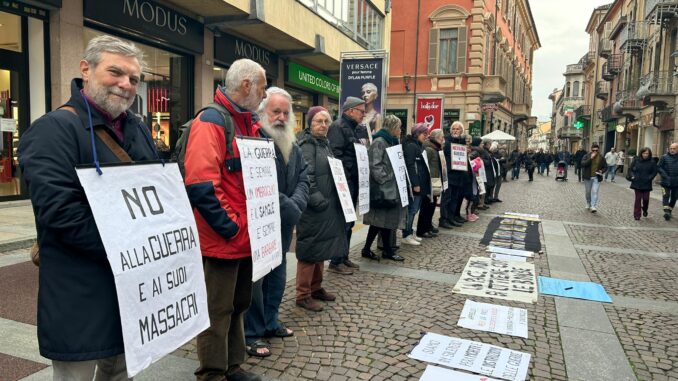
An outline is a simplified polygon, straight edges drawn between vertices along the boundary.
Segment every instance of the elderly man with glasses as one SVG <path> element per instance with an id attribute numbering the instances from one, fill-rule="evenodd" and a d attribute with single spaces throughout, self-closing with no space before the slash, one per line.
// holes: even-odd
<path id="1" fill-rule="evenodd" d="M 359 98 L 348 96 L 342 107 L 343 111 L 343 115 L 330 125 L 327 135 L 334 157 L 341 160 L 343 165 L 351 196 L 354 204 L 357 202 L 359 178 L 356 155 L 354 143 L 358 143 L 367 144 L 369 138 L 365 126 L 360 126 L 365 115 L 366 109 L 365 101 Z M 348 249 L 344 254 L 333 258 L 329 267 L 329 271 L 345 275 L 351 275 L 353 271 L 359 269 L 359 266 L 353 263 L 348 257 Z M 346 224 L 345 228 L 348 245 L 350 248 L 350 240 L 354 223 L 352 222 Z"/>

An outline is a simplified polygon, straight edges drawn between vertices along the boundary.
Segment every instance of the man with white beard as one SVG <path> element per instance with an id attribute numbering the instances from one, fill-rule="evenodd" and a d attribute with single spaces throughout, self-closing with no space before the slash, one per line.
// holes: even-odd
<path id="1" fill-rule="evenodd" d="M 96 378 L 128 380 L 120 314 L 113 275 L 88 199 L 78 179 L 75 167 L 82 164 L 117 163 L 127 160 L 125 154 L 135 162 L 158 159 L 149 130 L 129 108 L 135 97 L 144 65 L 142 51 L 133 44 L 105 35 L 90 40 L 80 63 L 81 77 L 71 81 L 71 98 L 65 105 L 37 119 L 23 135 L 19 147 L 19 160 L 35 214 L 40 252 L 37 331 L 40 354 L 52 360 L 53 380 L 92 380 L 96 371 Z"/>
<path id="2" fill-rule="evenodd" d="M 258 131 L 261 137 L 273 139 L 276 151 L 276 167 L 280 205 L 283 260 L 281 264 L 264 277 L 253 284 L 251 305 L 245 317 L 245 334 L 248 353 L 253 356 L 266 357 L 271 354 L 270 345 L 262 339 L 269 337 L 290 337 L 294 332 L 278 321 L 278 314 L 286 283 L 286 254 L 290 247 L 293 231 L 307 205 L 309 197 L 309 180 L 307 174 L 307 165 L 297 144 L 293 129 L 295 125 L 291 95 L 286 91 L 275 86 L 266 90 L 266 97 L 260 105 L 258 111 L 260 127 Z"/>

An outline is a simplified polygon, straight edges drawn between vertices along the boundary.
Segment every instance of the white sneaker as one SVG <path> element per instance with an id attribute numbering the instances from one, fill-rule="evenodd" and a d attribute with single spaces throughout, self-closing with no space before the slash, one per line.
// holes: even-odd
<path id="1" fill-rule="evenodd" d="M 404 244 L 415 246 L 418 246 L 422 244 L 416 240 L 412 235 L 409 236 L 401 240 L 403 241 L 400 241 Z"/>
<path id="2" fill-rule="evenodd" d="M 591 206 L 587 204 L 586 209 L 589 210 L 591 209 Z"/>
<path id="3" fill-rule="evenodd" d="M 591 213 L 596 213 L 597 211 L 597 209 L 595 207 L 591 207 L 590 209 Z"/>
<path id="4" fill-rule="evenodd" d="M 417 234 L 412 234 L 412 237 L 418 242 L 420 242 L 424 239 L 415 235 Z"/>

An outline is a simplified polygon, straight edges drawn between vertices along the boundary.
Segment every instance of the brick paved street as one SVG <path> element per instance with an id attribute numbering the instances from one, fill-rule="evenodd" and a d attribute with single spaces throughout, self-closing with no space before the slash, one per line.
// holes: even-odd
<path id="1" fill-rule="evenodd" d="M 678 276 L 678 222 L 662 220 L 656 191 L 651 201 L 649 218 L 634 222 L 632 215 L 633 193 L 623 184 L 602 184 L 599 214 L 591 214 L 584 209 L 583 185 L 571 180 L 564 183 L 536 175 L 533 184 L 524 179 L 504 184 L 500 196 L 504 203 L 493 205 L 478 221 L 442 233 L 438 238 L 424 240 L 421 247 L 402 247 L 399 253 L 406 258 L 405 262 L 364 262 L 359 254 L 366 228 L 356 231 L 351 256 L 363 268 L 351 277 L 326 273 L 324 287 L 338 295 L 337 302 L 327 303 L 324 311 L 313 314 L 294 305 L 294 271 L 288 271 L 288 282 L 280 314 L 281 320 L 296 333 L 291 338 L 271 340 L 273 355 L 265 359 L 249 358 L 247 367 L 273 380 L 418 380 L 427 364 L 406 357 L 422 333 L 428 331 L 482 342 L 530 353 L 532 358 L 528 375 L 530 380 L 588 380 L 581 372 L 610 367 L 596 379 L 607 380 L 635 379 L 644 380 L 678 380 L 678 295 L 675 280 Z M 545 220 L 541 228 L 544 253 L 533 259 L 539 275 L 589 279 L 602 284 L 613 299 L 612 305 L 543 296 L 534 305 L 483 298 L 473 300 L 528 309 L 529 339 L 469 330 L 456 326 L 466 296 L 450 292 L 469 257 L 484 254 L 479 241 L 491 217 L 505 211 L 539 213 Z M 7 250 L 0 255 L 0 271 L 13 272 L 22 271 L 26 280 L 9 278 L 2 285 L 4 295 L 16 295 L 0 303 L 0 337 L 25 330 L 26 340 L 11 343 L 3 341 L 0 347 L 0 375 L 9 375 L 9 380 L 19 379 L 32 372 L 31 380 L 48 380 L 51 373 L 48 361 L 38 356 L 33 335 L 34 292 L 14 292 L 11 287 L 33 287 L 38 272 L 26 263 L 27 249 Z M 162 362 L 142 373 L 137 379 L 146 380 L 162 379 L 177 380 L 189 379 L 196 364 L 195 339 Z M 619 351 L 618 356 L 606 351 L 602 362 L 586 352 L 595 350 L 596 341 L 612 343 Z M 629 376 L 619 377 L 613 372 L 629 368 Z M 583 303 L 584 309 L 573 314 L 571 306 Z M 568 246 L 573 254 L 565 261 L 561 260 Z M 294 269 L 293 253 L 289 255 L 288 269 Z M 555 233 L 554 226 L 561 230 L 561 237 Z"/>

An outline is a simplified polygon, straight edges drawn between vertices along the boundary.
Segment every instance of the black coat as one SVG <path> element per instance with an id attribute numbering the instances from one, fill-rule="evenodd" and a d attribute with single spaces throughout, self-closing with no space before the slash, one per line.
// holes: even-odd
<path id="1" fill-rule="evenodd" d="M 431 183 L 429 170 L 423 158 L 424 150 L 423 145 L 412 137 L 408 136 L 403 143 L 403 154 L 409 177 L 411 188 L 420 187 L 420 192 L 418 194 L 425 196 L 431 194 Z"/>
<path id="2" fill-rule="evenodd" d="M 661 185 L 665 187 L 678 187 L 678 154 L 673 155 L 667 154 L 663 155 L 659 161 L 658 168 L 659 173 L 661 176 Z"/>
<path id="3" fill-rule="evenodd" d="M 581 160 L 581 172 L 583 180 L 590 180 L 596 174 L 592 172 L 592 164 L 591 153 L 587 153 Z M 606 163 L 603 157 L 598 153 L 594 160 L 598 161 L 598 171 L 603 174 L 606 171 L 607 167 Z"/>
<path id="4" fill-rule="evenodd" d="M 465 145 L 465 139 L 461 137 L 459 138 L 455 138 L 450 135 L 445 136 L 445 141 L 443 145 L 443 150 L 446 160 L 446 169 L 448 173 L 448 182 L 450 187 L 454 187 L 456 186 L 465 188 L 468 185 L 470 185 L 471 179 L 471 174 L 469 170 L 466 171 L 454 170 L 451 169 L 451 144 L 458 144 Z"/>
<path id="5" fill-rule="evenodd" d="M 307 172 L 307 165 L 303 157 L 301 150 L 297 144 L 293 144 L 287 164 L 284 163 L 283 155 L 277 146 L 275 146 L 276 154 L 276 166 L 281 217 L 281 230 L 282 248 L 284 254 L 289 250 L 294 229 L 307 205 L 309 197 L 309 182 Z M 263 129 L 259 129 L 260 134 L 264 137 L 268 137 L 266 133 Z"/>
<path id="6" fill-rule="evenodd" d="M 523 158 L 523 162 L 526 169 L 532 169 L 536 166 L 535 160 L 535 156 L 537 156 L 533 153 L 525 153 L 524 157 Z"/>
<path id="7" fill-rule="evenodd" d="M 346 253 L 348 249 L 346 237 L 344 231 L 345 219 L 330 167 L 328 157 L 333 157 L 327 139 L 313 138 L 306 129 L 301 135 L 298 142 L 305 160 L 308 165 L 308 177 L 310 184 L 310 195 L 307 208 L 302 215 L 297 227 L 297 233 L 296 256 L 298 260 L 311 263 L 321 262 Z"/>
<path id="8" fill-rule="evenodd" d="M 633 161 L 629 169 L 629 176 L 632 178 L 630 188 L 642 191 L 652 191 L 652 182 L 658 171 L 657 164 L 651 157 L 647 159 L 643 159 L 638 155 Z"/>
<path id="9" fill-rule="evenodd" d="M 38 305 L 38 340 L 41 355 L 50 359 L 64 361 L 78 361 L 99 359 L 124 353 L 120 315 L 113 275 L 92 212 L 74 169 L 75 165 L 92 164 L 93 154 L 88 116 L 84 100 L 80 93 L 82 81 L 76 78 L 71 85 L 71 97 L 67 104 L 76 110 L 77 115 L 65 110 L 55 110 L 36 120 L 23 135 L 19 147 L 19 159 L 35 214 L 40 250 Z M 148 128 L 129 109 L 123 126 L 124 140 L 120 145 L 134 161 L 155 160 L 157 156 Z M 112 151 L 95 135 L 94 139 L 99 163 L 114 163 L 119 161 Z M 105 119 L 92 107 L 92 126 L 106 126 Z M 118 138 L 111 132 L 113 139 Z"/>
<path id="10" fill-rule="evenodd" d="M 342 161 L 349 188 L 354 204 L 356 203 L 358 195 L 359 179 L 356 155 L 354 143 L 360 143 L 359 139 L 363 139 L 362 135 L 367 136 L 366 132 L 363 127 L 359 127 L 357 123 L 344 114 L 330 125 L 327 136 L 334 157 Z"/>
<path id="11" fill-rule="evenodd" d="M 488 150 L 483 148 L 479 150 L 480 156 L 483 162 L 485 170 L 486 176 L 486 187 L 490 188 L 495 185 L 495 178 L 493 170 L 493 160 Z"/>
<path id="12" fill-rule="evenodd" d="M 575 164 L 575 165 L 580 166 L 581 166 L 581 162 L 582 158 L 588 153 L 585 150 L 581 149 L 580 149 L 576 151 L 574 156 Z"/>

